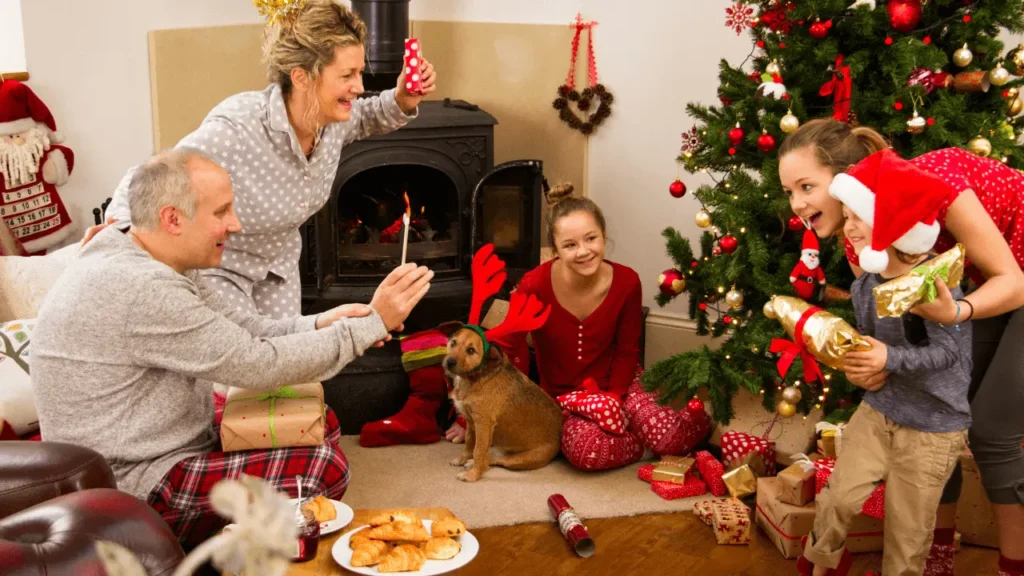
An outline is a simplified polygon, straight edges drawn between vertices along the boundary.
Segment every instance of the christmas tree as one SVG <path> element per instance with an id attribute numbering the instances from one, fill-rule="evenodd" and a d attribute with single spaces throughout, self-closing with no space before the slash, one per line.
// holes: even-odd
<path id="1" fill-rule="evenodd" d="M 650 367 L 643 380 L 648 389 L 659 389 L 664 400 L 691 398 L 705 386 L 715 419 L 726 424 L 732 416 L 731 399 L 740 388 L 763 394 L 765 409 L 776 410 L 783 395 L 788 401 L 778 412 L 784 416 L 822 406 L 826 413 L 855 405 L 859 391 L 838 371 L 822 367 L 823 379 L 806 383 L 800 360 L 780 377 L 777 355 L 769 351 L 774 338 L 788 338 L 778 321 L 761 312 L 773 295 L 795 295 L 789 277 L 800 256 L 805 226 L 791 211 L 779 181 L 777 150 L 788 133 L 810 118 L 829 117 L 878 129 L 906 159 L 942 147 L 962 147 L 1021 168 L 1024 160 L 1016 142 L 1024 121 L 1016 117 L 1024 107 L 1017 90 L 1024 80 L 1024 48 L 1006 52 L 997 37 L 1001 30 L 1023 31 L 1022 0 L 987 2 L 968 0 L 853 0 L 741 1 L 726 9 L 727 23 L 739 33 L 749 30 L 754 43 L 750 56 L 737 66 L 721 61 L 718 106 L 690 103 L 686 109 L 697 124 L 683 134 L 683 146 L 677 162 L 690 173 L 707 173 L 715 184 L 700 186 L 694 195 L 702 204 L 695 221 L 703 230 L 697 255 L 688 240 L 672 227 L 663 232 L 674 267 L 662 274 L 659 306 L 685 292 L 689 298 L 689 316 L 696 321 L 698 334 L 723 337 L 717 350 L 708 347 L 674 356 Z M 817 293 L 815 304 L 853 323 L 852 307 L 845 291 L 853 279 L 841 245 L 822 239 L 820 257 L 828 288 Z M 669 188 L 676 198 L 686 193 L 685 183 L 677 179 Z"/>

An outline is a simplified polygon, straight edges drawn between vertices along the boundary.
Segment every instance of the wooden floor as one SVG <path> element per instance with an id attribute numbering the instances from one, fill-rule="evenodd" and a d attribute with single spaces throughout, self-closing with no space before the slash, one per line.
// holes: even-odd
<path id="1" fill-rule="evenodd" d="M 514 576 L 553 575 L 621 576 L 626 575 L 651 576 L 689 574 L 704 575 L 775 575 L 796 574 L 796 560 L 785 560 L 772 543 L 753 526 L 751 546 L 717 546 L 712 530 L 690 513 L 590 520 L 585 523 L 596 543 L 597 553 L 589 559 L 578 558 L 569 549 L 554 523 L 535 524 L 474 530 L 482 551 L 466 568 L 452 573 L 461 576 Z M 998 552 L 994 550 L 965 546 L 956 555 L 957 576 L 996 576 Z M 855 556 L 853 574 L 880 573 L 881 554 L 860 554 Z"/>

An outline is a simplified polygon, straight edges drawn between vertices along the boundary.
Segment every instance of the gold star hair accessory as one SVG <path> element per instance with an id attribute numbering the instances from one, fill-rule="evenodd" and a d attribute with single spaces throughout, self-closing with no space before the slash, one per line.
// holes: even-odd
<path id="1" fill-rule="evenodd" d="M 283 21 L 294 19 L 297 15 L 298 11 L 304 7 L 306 0 L 253 0 L 253 4 L 258 10 L 261 15 L 266 18 L 268 25 Z"/>

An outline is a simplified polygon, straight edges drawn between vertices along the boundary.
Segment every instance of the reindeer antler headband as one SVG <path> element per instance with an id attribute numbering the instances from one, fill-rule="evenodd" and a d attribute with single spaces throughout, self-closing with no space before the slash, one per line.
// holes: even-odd
<path id="1" fill-rule="evenodd" d="M 482 305 L 486 300 L 500 291 L 506 279 L 505 264 L 494 252 L 494 244 L 487 244 L 480 248 L 474 256 L 471 269 L 473 286 L 472 304 L 468 323 L 463 326 L 480 334 L 484 346 L 483 355 L 489 353 L 490 341 L 517 332 L 528 332 L 543 326 L 550 312 L 550 306 L 546 306 L 534 296 L 516 292 L 511 295 L 508 312 L 504 320 L 496 327 L 486 331 L 479 326 Z"/>

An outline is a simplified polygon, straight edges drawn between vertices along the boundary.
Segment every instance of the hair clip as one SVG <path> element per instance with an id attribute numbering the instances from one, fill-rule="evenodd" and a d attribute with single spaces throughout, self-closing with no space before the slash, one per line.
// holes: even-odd
<path id="1" fill-rule="evenodd" d="M 258 10 L 261 15 L 267 19 L 267 26 L 281 21 L 288 20 L 294 20 L 298 12 L 306 5 L 306 0 L 253 0 L 253 4 Z"/>

